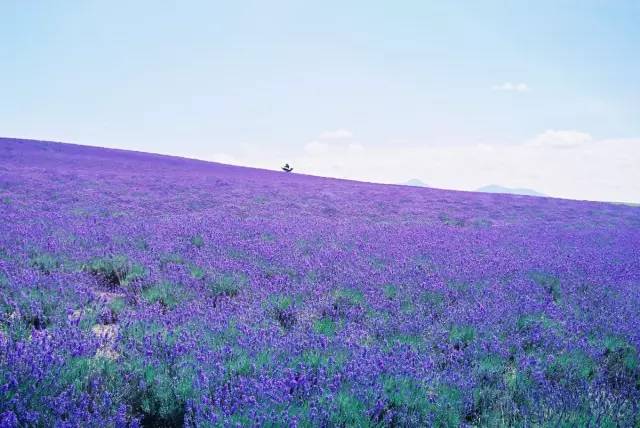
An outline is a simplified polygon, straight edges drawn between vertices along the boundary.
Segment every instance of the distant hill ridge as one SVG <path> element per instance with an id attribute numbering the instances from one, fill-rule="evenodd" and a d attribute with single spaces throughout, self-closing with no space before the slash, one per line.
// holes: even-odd
<path id="1" fill-rule="evenodd" d="M 548 195 L 539 192 L 532 189 L 524 188 L 511 188 L 493 184 L 490 185 L 484 186 L 477 189 L 476 188 L 476 192 L 491 193 L 511 194 L 533 196 L 538 196 L 543 197 Z"/>

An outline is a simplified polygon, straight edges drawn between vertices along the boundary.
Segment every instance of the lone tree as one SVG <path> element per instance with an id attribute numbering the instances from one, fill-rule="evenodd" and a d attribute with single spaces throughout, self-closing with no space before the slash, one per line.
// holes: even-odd
<path id="1" fill-rule="evenodd" d="M 287 162 L 283 167 L 282 165 L 282 170 L 286 172 L 292 172 L 293 170 L 293 169 Z"/>

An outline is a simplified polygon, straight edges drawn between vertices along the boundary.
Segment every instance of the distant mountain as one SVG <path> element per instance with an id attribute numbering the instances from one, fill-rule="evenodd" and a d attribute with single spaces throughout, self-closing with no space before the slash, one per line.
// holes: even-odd
<path id="1" fill-rule="evenodd" d="M 399 184 L 404 185 L 419 187 L 428 187 L 428 185 L 420 180 L 416 178 L 414 178 L 402 183 Z"/>
<path id="2" fill-rule="evenodd" d="M 510 188 L 492 184 L 477 189 L 476 192 L 493 193 L 514 194 L 518 195 L 539 196 L 547 196 L 532 189 L 522 188 Z"/>

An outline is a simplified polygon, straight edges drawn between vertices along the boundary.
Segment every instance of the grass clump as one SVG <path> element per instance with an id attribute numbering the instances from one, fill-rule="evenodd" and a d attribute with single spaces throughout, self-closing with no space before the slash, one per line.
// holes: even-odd
<path id="1" fill-rule="evenodd" d="M 361 291 L 351 288 L 341 288 L 332 292 L 332 299 L 329 311 L 333 316 L 342 317 L 346 317 L 352 314 L 356 314 L 362 311 L 365 305 L 365 296 Z"/>
<path id="2" fill-rule="evenodd" d="M 195 371 L 190 365 L 180 361 L 172 364 L 164 362 L 150 363 L 140 358 L 136 358 L 130 362 L 125 369 L 129 378 L 137 380 L 137 387 L 131 391 L 128 400 L 134 410 L 142 415 L 141 426 L 146 427 L 168 427 L 183 426 L 186 412 L 187 401 L 194 399 L 199 395 L 195 385 Z"/>
<path id="3" fill-rule="evenodd" d="M 184 264 L 185 262 L 184 258 L 179 254 L 175 253 L 169 253 L 162 255 L 160 258 L 160 264 L 161 268 L 164 268 L 170 264 Z"/>
<path id="4" fill-rule="evenodd" d="M 293 363 L 294 367 L 310 369 L 316 371 L 323 368 L 330 374 L 336 374 L 344 365 L 348 358 L 348 354 L 346 351 L 339 349 L 309 349 L 304 351 L 299 357 L 294 358 Z"/>
<path id="5" fill-rule="evenodd" d="M 204 245 L 204 240 L 202 236 L 200 235 L 195 235 L 190 238 L 190 242 L 194 247 L 198 248 L 202 248 Z"/>
<path id="6" fill-rule="evenodd" d="M 335 322 L 331 318 L 327 317 L 322 317 L 322 318 L 315 320 L 313 324 L 313 328 L 314 332 L 330 337 L 334 336 L 337 330 L 337 326 Z"/>
<path id="7" fill-rule="evenodd" d="M 228 377 L 249 376 L 253 373 L 254 365 L 250 357 L 246 353 L 242 352 L 228 360 L 225 364 L 226 373 Z"/>
<path id="8" fill-rule="evenodd" d="M 603 369 L 606 380 L 614 389 L 621 389 L 626 387 L 640 389 L 640 360 L 637 349 L 630 343 L 622 337 L 614 336 L 610 336 L 604 339 Z"/>
<path id="9" fill-rule="evenodd" d="M 126 302 L 124 298 L 122 297 L 115 297 L 108 305 L 109 308 L 114 314 L 119 315 L 124 310 L 126 306 Z"/>
<path id="10" fill-rule="evenodd" d="M 60 262 L 57 258 L 52 255 L 48 253 L 42 253 L 38 254 L 35 254 L 30 257 L 30 266 L 35 268 L 46 274 L 50 274 L 61 266 Z"/>
<path id="11" fill-rule="evenodd" d="M 368 427 L 372 426 L 371 421 L 367 414 L 365 405 L 356 397 L 352 394 L 346 391 L 341 391 L 336 395 L 334 403 L 335 408 L 331 416 L 331 422 L 332 426 L 347 427 Z"/>
<path id="12" fill-rule="evenodd" d="M 532 272 L 530 275 L 533 281 L 542 287 L 552 299 L 556 303 L 560 302 L 561 298 L 561 291 L 560 282 L 558 278 L 553 275 L 543 272 Z"/>
<path id="13" fill-rule="evenodd" d="M 441 307 L 444 303 L 445 299 L 444 293 L 439 291 L 433 290 L 427 290 L 422 293 L 421 297 L 421 301 L 428 306 L 433 308 L 437 308 Z"/>
<path id="14" fill-rule="evenodd" d="M 576 382 L 592 380 L 596 373 L 596 365 L 587 355 L 580 351 L 570 351 L 565 353 L 558 355 L 554 360 L 547 368 L 545 372 L 546 377 L 553 381 L 566 386 L 574 385 Z"/>
<path id="15" fill-rule="evenodd" d="M 202 280 L 205 278 L 206 274 L 204 270 L 200 267 L 196 265 L 193 265 L 189 267 L 190 271 L 191 277 L 197 280 Z"/>
<path id="16" fill-rule="evenodd" d="M 225 274 L 210 282 L 209 281 L 208 287 L 210 294 L 216 299 L 220 297 L 233 297 L 237 296 L 242 288 L 246 283 L 246 277 L 241 275 Z"/>
<path id="17" fill-rule="evenodd" d="M 465 348 L 475 340 L 476 335 L 476 331 L 472 326 L 466 325 L 456 325 L 451 328 L 449 335 L 449 339 L 455 349 L 459 350 Z"/>
<path id="18" fill-rule="evenodd" d="M 274 295 L 269 298 L 267 304 L 268 310 L 271 314 L 278 322 L 283 329 L 290 330 L 295 324 L 297 320 L 295 311 L 294 302 L 291 296 L 283 295 Z"/>
<path id="19" fill-rule="evenodd" d="M 383 288 L 384 297 L 390 300 L 394 300 L 397 296 L 398 295 L 398 291 L 396 286 L 392 284 L 386 284 Z"/>
<path id="20" fill-rule="evenodd" d="M 160 304 L 161 306 L 170 310 L 174 309 L 185 297 L 185 292 L 182 286 L 168 282 L 161 282 L 147 288 L 142 291 L 142 296 L 147 302 Z"/>
<path id="21" fill-rule="evenodd" d="M 60 313 L 61 308 L 59 304 L 59 299 L 55 292 L 39 288 L 31 288 L 17 298 L 16 307 L 18 313 L 23 323 L 23 327 L 27 330 L 19 332 L 24 335 L 32 328 L 36 330 L 43 330 L 52 324 L 54 320 Z M 24 330 L 19 327 L 18 330 Z"/>
<path id="22" fill-rule="evenodd" d="M 376 419 L 381 419 L 385 414 L 390 412 L 392 416 L 391 424 L 395 426 L 401 426 L 407 424 L 411 421 L 421 424 L 428 425 L 428 417 L 431 412 L 432 405 L 429 401 L 425 388 L 416 380 L 410 377 L 402 376 L 387 377 L 383 382 L 383 391 L 385 402 L 385 407 L 382 414 L 376 415 Z"/>
<path id="23" fill-rule="evenodd" d="M 474 374 L 482 385 L 496 385 L 501 381 L 506 369 L 506 362 L 500 355 L 491 354 L 481 358 L 475 363 Z"/>
<path id="24" fill-rule="evenodd" d="M 4 272 L 0 271 L 0 288 L 5 288 L 9 286 L 9 279 L 7 275 Z"/>
<path id="25" fill-rule="evenodd" d="M 466 413 L 465 418 L 468 422 L 472 422 L 474 426 L 519 426 L 522 417 L 521 410 L 527 408 L 531 403 L 530 394 L 533 384 L 529 376 L 525 373 L 517 369 L 513 362 L 495 354 L 490 354 L 480 358 L 475 364 L 473 373 L 477 383 L 473 391 L 473 407 Z"/>
<path id="26" fill-rule="evenodd" d="M 102 258 L 98 258 L 91 261 L 86 265 L 84 270 L 103 279 L 109 284 L 114 287 L 119 286 L 126 286 L 134 281 L 144 278 L 147 273 L 145 268 L 141 265 L 131 262 L 125 255 L 118 255 Z"/>
<path id="27" fill-rule="evenodd" d="M 446 213 L 441 213 L 438 217 L 441 222 L 446 225 L 450 226 L 461 227 L 465 226 L 466 221 L 462 218 L 453 217 Z"/>
<path id="28" fill-rule="evenodd" d="M 103 310 L 101 314 L 101 320 L 102 324 L 111 324 L 116 323 L 125 309 L 127 304 L 125 298 L 121 297 L 115 297 L 109 302 Z"/>
<path id="29" fill-rule="evenodd" d="M 358 290 L 351 288 L 342 288 L 334 291 L 334 302 L 351 306 L 359 306 L 363 305 L 365 300 L 362 292 Z"/>
<path id="30" fill-rule="evenodd" d="M 384 344 L 383 349 L 388 352 L 393 351 L 396 346 L 402 346 L 409 347 L 415 351 L 420 351 L 418 350 L 424 349 L 424 338 L 420 335 L 416 334 L 404 333 L 396 333 L 388 336 L 384 338 Z"/>
<path id="31" fill-rule="evenodd" d="M 448 385 L 440 385 L 436 391 L 437 396 L 434 407 L 433 405 L 434 421 L 434 425 L 438 427 L 458 427 L 462 425 L 464 403 L 461 391 L 456 387 Z"/>

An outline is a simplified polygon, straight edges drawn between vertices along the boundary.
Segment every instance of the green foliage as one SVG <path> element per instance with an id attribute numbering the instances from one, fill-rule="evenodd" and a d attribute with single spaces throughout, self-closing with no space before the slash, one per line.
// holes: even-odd
<path id="1" fill-rule="evenodd" d="M 621 388 L 626 386 L 633 387 L 640 389 L 640 360 L 637 349 L 622 337 L 614 336 L 605 337 L 604 343 L 603 370 L 608 383 L 614 388 Z"/>
<path id="2" fill-rule="evenodd" d="M 451 226 L 461 227 L 465 225 L 465 220 L 462 218 L 451 217 L 449 214 L 445 213 L 440 213 L 439 216 L 440 221 L 446 225 Z"/>
<path id="3" fill-rule="evenodd" d="M 190 270 L 191 276 L 195 279 L 200 280 L 204 279 L 206 275 L 205 270 L 200 267 L 195 265 L 191 265 L 193 266 L 190 266 Z"/>
<path id="4" fill-rule="evenodd" d="M 466 347 L 474 341 L 476 334 L 475 330 L 472 326 L 468 325 L 454 325 L 451 329 L 449 335 L 449 339 L 450 341 L 456 349 L 461 349 Z"/>
<path id="5" fill-rule="evenodd" d="M 495 354 L 488 354 L 478 359 L 475 363 L 473 372 L 477 385 L 473 392 L 473 410 L 466 415 L 467 419 L 481 426 L 519 426 L 521 415 L 519 410 L 529 405 L 529 398 L 528 391 L 532 388 L 532 383 L 528 375 L 520 371 L 515 367 L 514 363 Z"/>
<path id="6" fill-rule="evenodd" d="M 416 308 L 412 301 L 408 299 L 402 301 L 400 308 L 401 313 L 405 315 L 411 315 L 415 314 L 416 310 Z"/>
<path id="7" fill-rule="evenodd" d="M 386 284 L 383 288 L 383 292 L 385 297 L 388 299 L 393 300 L 397 297 L 398 291 L 396 286 L 392 284 Z"/>
<path id="8" fill-rule="evenodd" d="M 520 316 L 516 321 L 515 330 L 522 339 L 522 347 L 527 354 L 540 352 L 544 352 L 542 346 L 544 342 L 544 338 L 550 336 L 557 336 L 562 332 L 560 324 L 556 321 L 549 318 L 542 312 L 537 314 L 528 314 Z"/>
<path id="9" fill-rule="evenodd" d="M 304 401 L 302 403 L 294 402 L 287 407 L 286 412 L 290 417 L 294 417 L 296 420 L 297 426 L 301 428 L 312 428 L 316 426 L 313 422 L 311 414 L 311 410 L 308 402 Z M 284 412 L 275 410 L 274 414 L 281 414 Z M 275 426 L 271 428 L 276 428 Z"/>
<path id="10" fill-rule="evenodd" d="M 425 342 L 424 339 L 421 335 L 413 334 L 399 333 L 385 337 L 385 346 L 382 348 L 386 351 L 392 351 L 395 345 L 402 345 L 411 347 L 415 351 L 422 350 Z"/>
<path id="11" fill-rule="evenodd" d="M 48 253 L 38 253 L 40 254 L 35 254 L 30 257 L 30 266 L 35 268 L 46 274 L 49 274 L 60 267 L 61 263 L 57 258 L 52 255 Z"/>
<path id="12" fill-rule="evenodd" d="M 109 308 L 116 317 L 122 313 L 126 306 L 126 302 L 124 298 L 122 297 L 116 297 L 109 302 L 108 305 Z"/>
<path id="13" fill-rule="evenodd" d="M 196 236 L 192 236 L 190 239 L 191 244 L 197 248 L 202 248 L 204 245 L 204 240 L 202 236 L 200 235 L 194 235 Z"/>
<path id="14" fill-rule="evenodd" d="M 80 316 L 79 328 L 84 331 L 89 331 L 92 327 L 98 323 L 98 313 L 95 308 L 91 307 L 86 307 L 88 308 L 83 309 Z"/>
<path id="15" fill-rule="evenodd" d="M 5 288 L 9 286 L 9 279 L 7 275 L 3 272 L 0 271 L 0 288 Z"/>
<path id="16" fill-rule="evenodd" d="M 121 331 L 121 335 L 125 350 L 129 348 L 135 349 L 139 345 L 143 345 L 143 340 L 145 336 L 153 336 L 162 338 L 166 338 L 168 333 L 165 327 L 157 321 L 137 320 L 129 324 L 125 325 Z"/>
<path id="17" fill-rule="evenodd" d="M 368 427 L 372 425 L 370 420 L 366 413 L 366 409 L 363 403 L 350 393 L 346 391 L 341 391 L 336 395 L 334 404 L 335 406 L 335 410 L 332 414 L 331 419 L 332 426 L 347 427 Z"/>
<path id="18" fill-rule="evenodd" d="M 133 407 L 134 411 L 142 413 L 142 426 L 166 427 L 183 426 L 184 418 L 187 400 L 194 399 L 199 395 L 195 387 L 195 371 L 188 361 L 178 361 L 172 364 L 167 362 L 149 363 L 141 358 L 128 360 L 124 370 L 128 373 L 128 377 L 139 380 L 136 388 L 132 389 L 127 401 Z"/>
<path id="19" fill-rule="evenodd" d="M 441 427 L 452 428 L 461 426 L 463 409 L 463 402 L 462 395 L 459 389 L 455 387 L 447 385 L 442 385 L 437 388 L 437 396 L 434 408 L 434 425 L 437 427 Z"/>
<path id="20" fill-rule="evenodd" d="M 475 365 L 474 372 L 475 376 L 479 379 L 480 383 L 484 385 L 491 385 L 493 386 L 498 384 L 502 381 L 506 368 L 506 361 L 501 356 L 494 354 L 490 354 L 477 360 Z"/>
<path id="21" fill-rule="evenodd" d="M 55 292 L 42 288 L 31 288 L 21 293 L 16 302 L 17 310 L 27 329 L 33 328 L 37 330 L 41 330 L 47 328 L 53 321 L 56 316 L 60 315 L 62 309 L 59 303 L 59 297 Z"/>
<path id="22" fill-rule="evenodd" d="M 104 384 L 114 390 L 119 386 L 117 364 L 115 361 L 105 358 L 97 358 L 82 356 L 68 358 L 58 373 L 57 378 L 62 385 L 73 385 L 79 392 L 84 391 L 88 388 L 90 381 L 100 377 Z"/>
<path id="23" fill-rule="evenodd" d="M 428 398 L 426 389 L 416 380 L 410 377 L 402 376 L 384 378 L 383 385 L 383 390 L 388 409 L 399 415 L 408 416 L 408 419 L 414 419 L 426 424 L 426 418 L 431 412 L 431 404 Z M 394 421 L 395 423 L 402 424 L 402 420 Z"/>
<path id="24" fill-rule="evenodd" d="M 554 360 L 547 368 L 545 373 L 548 378 L 563 385 L 569 386 L 573 384 L 577 381 L 589 381 L 595 376 L 596 370 L 596 365 L 587 355 L 580 351 L 571 351 L 558 355 Z"/>
<path id="25" fill-rule="evenodd" d="M 159 303 L 164 307 L 170 309 L 174 309 L 179 303 L 185 299 L 186 293 L 184 289 L 181 285 L 164 281 L 145 288 L 142 292 L 142 297 L 147 301 L 151 303 Z"/>
<path id="26" fill-rule="evenodd" d="M 246 283 L 246 277 L 236 274 L 224 274 L 208 284 L 209 290 L 214 297 L 224 296 L 229 297 L 233 297 L 237 296 L 242 288 Z"/>
<path id="27" fill-rule="evenodd" d="M 83 356 L 68 356 L 59 360 L 48 370 L 41 373 L 41 378 L 35 386 L 32 377 L 23 377 L 25 373 L 17 372 L 16 387 L 0 392 L 0 403 L 9 403 L 15 396 L 29 397 L 29 407 L 38 422 L 32 422 L 27 426 L 54 426 L 60 417 L 59 409 L 51 405 L 51 398 L 64 395 L 84 400 L 99 407 L 105 405 L 95 400 L 106 391 L 114 398 L 119 399 L 126 385 L 122 382 L 118 372 L 117 364 L 109 359 Z M 3 369 L 0 365 L 0 375 L 4 374 Z"/>
<path id="28" fill-rule="evenodd" d="M 333 295 L 335 302 L 339 304 L 345 304 L 349 306 L 360 306 L 364 304 L 365 300 L 363 293 L 361 291 L 351 288 L 342 288 L 335 291 Z"/>
<path id="29" fill-rule="evenodd" d="M 137 238 L 133 241 L 135 246 L 135 247 L 140 250 L 147 250 L 149 249 L 149 245 L 147 241 L 143 238 Z"/>
<path id="30" fill-rule="evenodd" d="M 345 317 L 351 311 L 364 309 L 365 303 L 365 296 L 361 291 L 351 288 L 342 288 L 335 290 L 332 294 L 332 302 L 331 309 L 338 317 Z"/>
<path id="31" fill-rule="evenodd" d="M 516 327 L 519 332 L 527 334 L 531 332 L 531 330 L 537 327 L 541 327 L 545 329 L 557 329 L 559 324 L 555 321 L 549 318 L 544 314 L 527 314 L 519 317 L 516 323 Z"/>
<path id="32" fill-rule="evenodd" d="M 421 296 L 421 301 L 431 308 L 435 310 L 440 309 L 444 306 L 445 297 L 443 293 L 439 291 L 433 290 L 428 290 L 423 292 Z"/>
<path id="33" fill-rule="evenodd" d="M 511 398 L 516 405 L 520 407 L 525 407 L 530 400 L 529 397 L 529 392 L 532 388 L 533 382 L 528 374 L 519 370 L 514 366 L 509 366 L 505 373 L 504 378 L 506 386 Z"/>
<path id="34" fill-rule="evenodd" d="M 183 426 L 183 422 L 187 400 L 197 399 L 202 392 L 195 386 L 196 374 L 196 362 L 190 355 L 175 355 L 171 358 L 146 358 L 143 351 L 148 349 L 156 355 L 169 356 L 180 339 L 183 330 L 169 330 L 158 320 L 139 320 L 124 325 L 121 331 L 120 348 L 123 355 L 117 362 L 121 378 L 125 381 L 123 402 L 131 406 L 132 413 L 142 415 L 142 426 L 164 427 Z"/>
<path id="35" fill-rule="evenodd" d="M 337 325 L 331 318 L 327 317 L 322 317 L 322 318 L 315 320 L 313 324 L 313 328 L 314 332 L 330 337 L 335 335 L 337 329 Z"/>
<path id="36" fill-rule="evenodd" d="M 125 286 L 134 281 L 144 278 L 147 274 L 146 269 L 141 265 L 131 262 L 125 255 L 118 255 L 94 259 L 83 268 L 90 273 L 102 278 L 113 286 Z"/>
<path id="37" fill-rule="evenodd" d="M 546 292 L 552 297 L 553 301 L 557 303 L 561 300 L 561 291 L 560 282 L 558 278 L 550 274 L 542 272 L 532 272 L 530 275 L 533 280 L 539 285 L 543 287 Z"/>
<path id="38" fill-rule="evenodd" d="M 349 355 L 347 351 L 339 349 L 307 349 L 299 356 L 293 359 L 290 366 L 300 369 L 310 369 L 316 371 L 322 368 L 330 375 L 335 374 L 341 370 L 348 359 Z"/>
<path id="39" fill-rule="evenodd" d="M 287 295 L 271 295 L 267 301 L 267 309 L 285 330 L 291 329 L 295 324 L 297 320 L 296 317 L 293 298 Z"/>
<path id="40" fill-rule="evenodd" d="M 184 264 L 185 262 L 184 258 L 180 255 L 176 253 L 168 253 L 160 257 L 160 264 L 163 268 L 169 264 Z"/>
<path id="41" fill-rule="evenodd" d="M 292 297 L 288 295 L 277 294 L 269 297 L 268 300 L 268 304 L 273 308 L 283 311 L 287 310 L 292 308 L 294 304 Z"/>
<path id="42" fill-rule="evenodd" d="M 244 352 L 240 352 L 228 360 L 225 364 L 226 373 L 228 377 L 243 376 L 248 376 L 252 374 L 254 370 L 254 365 L 252 361 L 248 355 Z"/>

